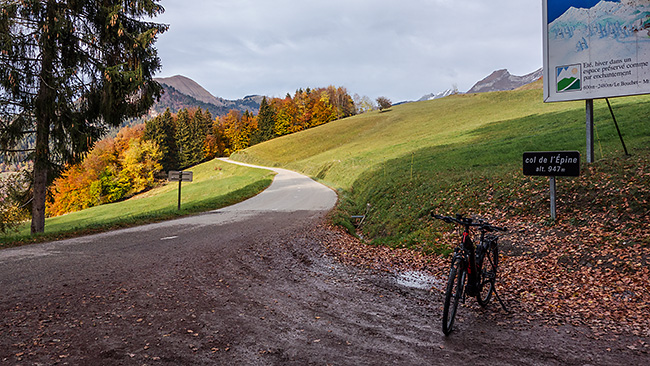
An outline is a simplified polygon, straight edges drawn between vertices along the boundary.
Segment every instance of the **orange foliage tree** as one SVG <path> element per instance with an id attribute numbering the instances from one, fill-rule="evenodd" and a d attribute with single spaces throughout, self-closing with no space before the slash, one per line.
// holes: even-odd
<path id="1" fill-rule="evenodd" d="M 333 86 L 325 88 L 309 89 L 296 91 L 293 97 L 288 94 L 284 99 L 274 98 L 269 101 L 269 104 L 273 109 L 275 121 L 273 130 L 276 136 L 280 136 L 300 131 L 309 128 L 324 124 L 335 120 L 351 116 L 356 113 L 354 102 L 347 92 L 345 88 L 341 87 L 337 88 Z"/>
<path id="2" fill-rule="evenodd" d="M 213 136 L 208 136 L 206 149 L 213 152 L 218 151 L 222 152 L 226 155 L 272 138 L 297 132 L 356 114 L 355 104 L 345 88 L 330 86 L 326 88 L 299 90 L 292 97 L 289 93 L 283 98 L 264 99 L 260 113 L 264 109 L 262 118 L 254 116 L 247 111 L 242 114 L 239 110 L 231 110 L 227 115 L 217 119 L 213 128 Z"/>
<path id="3" fill-rule="evenodd" d="M 235 151 L 241 150 L 249 147 L 253 131 L 257 130 L 257 118 L 247 111 L 243 115 L 240 111 L 232 110 L 225 116 L 219 118 L 218 123 L 227 141 L 225 152 L 228 155 Z"/>
<path id="4" fill-rule="evenodd" d="M 124 127 L 114 139 L 105 139 L 97 143 L 82 162 L 68 167 L 59 178 L 55 180 L 50 189 L 52 199 L 46 209 L 48 216 L 55 216 L 95 206 L 100 204 L 113 202 L 126 198 L 150 188 L 154 185 L 154 174 L 162 168 L 159 162 L 162 156 L 156 143 L 142 139 L 144 132 L 144 124 L 133 127 Z"/>

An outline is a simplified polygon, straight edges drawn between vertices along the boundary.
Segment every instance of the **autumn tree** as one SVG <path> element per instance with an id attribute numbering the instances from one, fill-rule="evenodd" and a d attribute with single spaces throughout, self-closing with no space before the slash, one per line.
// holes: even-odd
<path id="1" fill-rule="evenodd" d="M 237 110 L 232 110 L 228 113 L 229 114 L 219 119 L 224 129 L 224 134 L 228 141 L 228 147 L 226 150 L 226 154 L 230 154 L 235 151 L 242 150 L 250 146 L 250 140 L 253 131 L 257 129 L 257 118 L 247 111 L 243 114 Z"/>
<path id="2" fill-rule="evenodd" d="M 314 127 L 323 124 L 327 123 L 336 119 L 336 110 L 330 102 L 329 95 L 325 92 L 321 93 L 319 98 L 315 101 L 313 109 L 313 114 L 308 123 L 305 127 Z"/>
<path id="3" fill-rule="evenodd" d="M 381 96 L 382 97 L 378 97 L 376 100 L 379 106 L 380 111 L 391 108 L 392 104 L 392 103 L 388 98 Z"/>
<path id="4" fill-rule="evenodd" d="M 297 90 L 293 97 L 288 92 L 285 98 L 268 98 L 264 97 L 260 105 L 259 113 L 256 117 L 248 112 L 242 113 L 236 110 L 232 110 L 225 116 L 219 118 L 212 131 L 206 138 L 206 151 L 213 156 L 218 151 L 227 155 L 233 152 L 271 139 L 275 137 L 286 135 L 356 114 L 354 102 L 345 88 L 329 86 L 324 88 Z"/>
<path id="5" fill-rule="evenodd" d="M 280 136 L 296 132 L 356 114 L 356 110 L 352 99 L 348 94 L 346 89 L 341 87 L 337 88 L 333 86 L 325 88 L 308 89 L 305 91 L 299 89 L 292 98 L 289 94 L 283 99 L 273 98 L 269 103 L 274 112 L 275 123 L 274 126 L 274 135 Z"/>
<path id="6" fill-rule="evenodd" d="M 82 1 L 44 0 L 40 1 L 1 1 L 0 6 L 0 146 L 4 153 L 15 153 L 25 140 L 34 140 L 29 156 L 33 161 L 32 190 L 32 233 L 44 232 L 46 194 L 48 186 L 66 165 L 78 162 L 103 134 L 108 126 L 119 126 L 126 118 L 137 117 L 146 112 L 161 93 L 161 86 L 153 80 L 153 75 L 161 66 L 154 44 L 158 35 L 167 29 L 166 25 L 153 23 L 148 20 L 165 11 L 156 0 L 134 0 L 126 2 L 119 0 L 92 0 Z"/>
<path id="7" fill-rule="evenodd" d="M 153 187 L 155 182 L 154 176 L 162 167 L 159 161 L 163 158 L 155 141 L 143 139 L 145 128 L 142 124 L 134 127 L 126 127 L 119 131 L 116 137 L 99 141 L 80 163 L 68 167 L 53 183 L 51 187 L 52 202 L 47 206 L 47 213 L 50 217 L 124 199 Z"/>
<path id="8" fill-rule="evenodd" d="M 272 104 L 276 112 L 275 114 L 276 118 L 274 126 L 274 134 L 277 136 L 281 136 L 295 132 L 294 125 L 296 111 L 295 105 L 290 95 L 288 95 L 283 99 L 275 99 Z"/>
<path id="9" fill-rule="evenodd" d="M 209 132 L 206 138 L 205 151 L 206 159 L 212 159 L 220 156 L 224 156 L 228 147 L 228 143 L 227 139 L 225 135 L 225 131 L 223 127 L 220 122 L 220 118 L 216 118 L 213 122 Z"/>
<path id="10" fill-rule="evenodd" d="M 332 104 L 335 109 L 336 115 L 336 119 L 348 117 L 356 114 L 356 109 L 352 98 L 344 87 L 339 87 L 329 86 L 326 90 L 329 96 L 330 103 Z"/>
<path id="11" fill-rule="evenodd" d="M 375 105 L 371 99 L 367 96 L 361 96 L 357 94 L 355 94 L 353 100 L 354 100 L 355 110 L 357 114 L 359 114 L 374 110 L 375 109 Z"/>
<path id="12" fill-rule="evenodd" d="M 139 139 L 132 139 L 129 143 L 128 148 L 120 154 L 120 170 L 118 179 L 122 182 L 128 182 L 128 189 L 123 196 L 127 197 L 132 196 L 145 190 L 153 187 L 155 179 L 155 173 L 159 171 L 162 167 L 159 161 L 161 157 L 157 144 L 151 141 Z"/>

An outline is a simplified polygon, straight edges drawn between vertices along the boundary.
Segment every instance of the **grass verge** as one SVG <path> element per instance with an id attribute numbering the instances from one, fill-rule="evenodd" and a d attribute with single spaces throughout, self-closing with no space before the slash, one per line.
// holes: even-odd
<path id="1" fill-rule="evenodd" d="M 194 181 L 190 183 L 183 183 L 181 190 L 182 195 L 181 210 L 177 210 L 178 198 L 178 182 L 171 182 L 125 201 L 103 205 L 56 217 L 46 219 L 46 230 L 44 234 L 30 236 L 29 222 L 22 225 L 17 232 L 7 234 L 0 237 L 0 249 L 30 243 L 54 240 L 162 221 L 220 208 L 240 202 L 257 194 L 269 186 L 275 173 L 264 169 L 250 168 L 228 163 L 216 159 L 193 167 Z"/>

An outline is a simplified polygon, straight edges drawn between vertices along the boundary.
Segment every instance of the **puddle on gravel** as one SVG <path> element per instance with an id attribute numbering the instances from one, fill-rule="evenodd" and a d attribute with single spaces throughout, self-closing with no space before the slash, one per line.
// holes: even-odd
<path id="1" fill-rule="evenodd" d="M 443 281 L 426 273 L 417 271 L 408 271 L 404 272 L 398 273 L 395 276 L 397 284 L 401 286 L 415 288 L 419 289 L 428 290 L 434 287 L 439 289 L 443 287 Z"/>

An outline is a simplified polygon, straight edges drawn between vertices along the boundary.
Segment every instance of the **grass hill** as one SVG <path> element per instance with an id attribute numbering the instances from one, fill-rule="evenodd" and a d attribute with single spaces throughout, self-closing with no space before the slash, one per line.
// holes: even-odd
<path id="1" fill-rule="evenodd" d="M 583 103 L 549 104 L 541 103 L 541 90 L 529 90 L 521 92 L 502 92 L 456 95 L 436 100 L 413 103 L 396 106 L 387 111 L 370 112 L 297 134 L 283 137 L 264 144 L 254 146 L 236 155 L 235 159 L 280 166 L 301 171 L 337 188 L 350 189 L 359 175 L 388 161 L 414 153 L 423 148 L 463 143 L 476 140 L 475 131 L 490 124 L 509 121 L 533 115 L 553 114 L 557 112 L 571 110 L 577 113 L 584 108 Z"/>
<path id="2" fill-rule="evenodd" d="M 456 95 L 445 98 L 396 106 L 387 111 L 367 113 L 254 146 L 233 156 L 235 160 L 293 169 L 313 177 L 339 190 L 341 200 L 335 220 L 351 228 L 349 216 L 365 214 L 369 204 L 371 208 L 360 233 L 373 242 L 397 246 L 416 246 L 428 250 L 439 251 L 429 221 L 422 218 L 433 208 L 442 213 L 467 212 L 489 215 L 491 209 L 498 209 L 501 216 L 537 212 L 542 221 L 548 214 L 548 181 L 544 178 L 523 177 L 521 173 L 522 153 L 526 151 L 577 150 L 585 153 L 585 102 L 575 102 L 546 104 L 542 102 L 542 90 L 534 86 L 514 91 Z M 621 145 L 605 101 L 595 101 L 595 113 L 597 134 L 596 153 L 599 162 L 592 167 L 615 170 L 610 174 L 633 174 L 618 171 L 620 163 L 647 159 L 650 136 L 647 122 L 650 116 L 650 96 L 616 98 L 611 101 L 628 146 L 634 155 L 632 159 L 623 157 Z M 570 179 L 559 179 L 559 200 L 571 205 L 568 195 L 580 192 L 562 192 Z M 589 182 L 595 186 L 603 183 L 588 175 L 589 171 L 583 161 L 586 176 L 572 180 Z M 603 166 L 610 160 L 615 162 L 609 169 Z M 566 206 L 560 203 L 560 216 Z"/>

